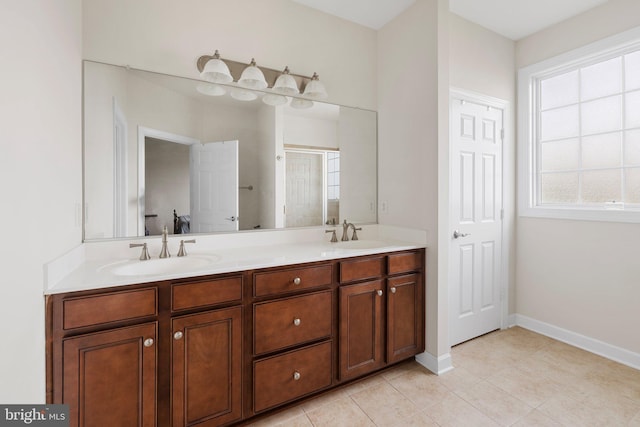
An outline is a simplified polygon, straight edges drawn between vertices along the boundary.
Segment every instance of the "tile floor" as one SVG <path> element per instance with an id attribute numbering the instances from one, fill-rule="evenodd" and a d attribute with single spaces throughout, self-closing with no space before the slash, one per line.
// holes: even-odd
<path id="1" fill-rule="evenodd" d="M 640 371 L 521 328 L 515 327 L 507 330 L 495 332 L 452 348 L 454 370 L 437 377 L 415 362 L 405 363 L 363 381 L 350 385 L 256 422 L 251 426 L 349 426 L 462 426 L 466 427 L 485 426 L 627 426 L 640 427 Z"/>

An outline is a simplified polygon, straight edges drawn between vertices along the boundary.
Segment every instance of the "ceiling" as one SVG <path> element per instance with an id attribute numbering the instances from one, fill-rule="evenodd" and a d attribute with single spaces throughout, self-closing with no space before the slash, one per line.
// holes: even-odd
<path id="1" fill-rule="evenodd" d="M 453 0 L 449 0 L 450 10 L 454 13 L 513 40 L 520 39 L 604 3 L 609 0 Z M 414 0 L 292 0 L 298 3 L 342 18 L 376 30 L 382 27 L 413 4 Z"/>

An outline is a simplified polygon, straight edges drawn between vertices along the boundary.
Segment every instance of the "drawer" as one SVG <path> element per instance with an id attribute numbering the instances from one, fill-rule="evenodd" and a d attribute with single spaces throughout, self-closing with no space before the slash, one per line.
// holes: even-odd
<path id="1" fill-rule="evenodd" d="M 120 321 L 129 320 L 157 315 L 157 291 L 155 287 L 129 291 L 113 292 L 109 293 L 65 299 L 63 303 L 63 326 L 64 330 Z"/>
<path id="2" fill-rule="evenodd" d="M 332 282 L 332 265 L 323 265 L 319 266 L 302 268 L 295 268 L 279 271 L 260 273 L 254 274 L 254 295 L 256 297 L 276 294 L 298 290 L 330 285 Z"/>
<path id="3" fill-rule="evenodd" d="M 174 311 L 236 301 L 240 302 L 242 299 L 242 276 L 231 277 L 204 281 L 184 283 L 177 283 L 172 285 L 172 310 Z"/>
<path id="4" fill-rule="evenodd" d="M 329 337 L 332 332 L 332 291 L 325 291 L 298 297 L 287 298 L 269 302 L 254 304 L 254 354 L 261 354 L 318 339 Z"/>
<path id="5" fill-rule="evenodd" d="M 422 264 L 421 259 L 421 252 L 402 252 L 404 253 L 392 254 L 388 256 L 388 274 L 393 274 L 416 271 L 421 268 Z"/>
<path id="6" fill-rule="evenodd" d="M 331 359 L 332 360 L 331 342 L 330 341 L 255 362 L 254 363 L 254 411 L 259 412 L 306 395 L 330 386 L 332 377 Z"/>
<path id="7" fill-rule="evenodd" d="M 385 260 L 384 257 L 372 258 L 358 259 L 340 262 L 340 283 L 349 282 L 359 280 L 379 278 L 384 275 Z"/>

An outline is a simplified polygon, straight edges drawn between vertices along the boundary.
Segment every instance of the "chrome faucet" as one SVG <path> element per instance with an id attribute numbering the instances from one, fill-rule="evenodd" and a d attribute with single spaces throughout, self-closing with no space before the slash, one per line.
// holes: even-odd
<path id="1" fill-rule="evenodd" d="M 167 238 L 168 234 L 168 230 L 166 226 L 164 226 L 162 234 L 162 246 L 159 258 L 167 258 L 171 256 L 168 250 L 168 240 Z"/>
<path id="2" fill-rule="evenodd" d="M 341 241 L 348 241 L 350 240 L 348 236 L 348 231 L 350 227 L 353 229 L 353 233 L 351 239 L 352 240 L 358 240 L 357 231 L 361 231 L 362 229 L 361 227 L 357 228 L 355 226 L 353 223 L 347 223 L 347 220 L 345 219 L 342 224 L 343 228 L 343 232 L 342 236 Z"/>
<path id="3" fill-rule="evenodd" d="M 129 247 L 131 248 L 138 247 L 142 247 L 142 251 L 140 256 L 139 259 L 143 261 L 145 260 L 149 260 L 150 256 L 147 247 L 147 243 L 130 243 Z"/>

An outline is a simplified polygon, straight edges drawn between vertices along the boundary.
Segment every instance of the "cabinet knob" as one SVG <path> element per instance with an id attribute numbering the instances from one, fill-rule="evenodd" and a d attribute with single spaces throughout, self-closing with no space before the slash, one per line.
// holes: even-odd
<path id="1" fill-rule="evenodd" d="M 293 378 L 296 382 L 297 381 L 301 378 L 301 374 L 297 371 L 294 371 Z"/>
<path id="2" fill-rule="evenodd" d="M 300 285 L 301 283 L 301 278 L 299 277 L 295 277 L 293 280 L 294 285 Z"/>
<path id="3" fill-rule="evenodd" d="M 150 347 L 154 344 L 154 340 L 151 338 L 149 338 L 144 341 L 144 346 L 146 347 Z"/>
<path id="4" fill-rule="evenodd" d="M 396 291 L 396 287 L 391 287 L 390 289 L 391 293 L 394 293 L 395 295 Z"/>
<path id="5" fill-rule="evenodd" d="M 378 296 L 382 296 L 383 295 L 383 291 L 381 290 L 377 290 L 377 294 Z"/>
<path id="6" fill-rule="evenodd" d="M 174 333 L 173 336 L 175 340 L 180 340 L 183 336 L 183 332 L 179 331 L 178 331 Z"/>
<path id="7" fill-rule="evenodd" d="M 294 318 L 293 323 L 295 326 L 299 326 L 301 323 L 301 319 L 299 318 Z"/>

